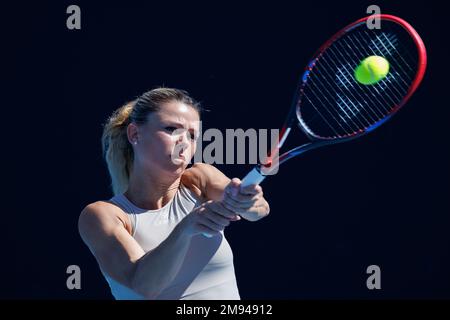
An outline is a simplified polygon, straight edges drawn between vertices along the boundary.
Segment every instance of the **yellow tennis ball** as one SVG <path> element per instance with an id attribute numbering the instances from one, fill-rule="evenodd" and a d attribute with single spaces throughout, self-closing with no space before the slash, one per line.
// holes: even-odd
<path id="1" fill-rule="evenodd" d="M 355 70 L 354 75 L 357 81 L 362 84 L 367 85 L 371 85 L 375 84 L 381 80 L 385 78 L 389 71 L 389 63 L 384 57 L 378 56 L 369 56 L 363 60 Z"/>

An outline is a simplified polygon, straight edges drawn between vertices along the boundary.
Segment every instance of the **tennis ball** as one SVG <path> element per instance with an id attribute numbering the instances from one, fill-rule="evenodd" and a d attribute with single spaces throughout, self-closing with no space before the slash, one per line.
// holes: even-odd
<path id="1" fill-rule="evenodd" d="M 381 80 L 385 78 L 389 71 L 389 63 L 384 57 L 378 56 L 369 56 L 363 60 L 355 70 L 354 75 L 357 81 L 362 84 L 367 85 L 371 85 L 375 84 Z"/>

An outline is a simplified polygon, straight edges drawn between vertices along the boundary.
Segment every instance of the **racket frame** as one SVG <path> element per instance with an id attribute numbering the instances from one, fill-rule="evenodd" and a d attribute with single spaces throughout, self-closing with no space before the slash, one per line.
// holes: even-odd
<path id="1" fill-rule="evenodd" d="M 253 184 L 258 184 L 262 182 L 266 176 L 277 170 L 280 165 L 290 159 L 310 150 L 327 145 L 340 143 L 348 141 L 364 135 L 372 131 L 392 117 L 409 99 L 419 86 L 424 76 L 427 63 L 427 57 L 425 45 L 419 35 L 409 23 L 398 17 L 386 14 L 378 14 L 362 18 L 350 24 L 343 28 L 335 34 L 318 49 L 308 64 L 297 86 L 290 109 L 280 133 L 279 142 L 275 149 L 270 152 L 270 156 L 264 161 L 266 165 L 260 164 L 256 165 L 246 176 L 242 181 L 243 187 Z M 309 129 L 303 121 L 299 111 L 304 88 L 308 80 L 308 76 L 315 64 L 328 47 L 348 32 L 364 23 L 367 23 L 368 18 L 385 20 L 397 23 L 406 30 L 413 40 L 418 50 L 418 62 L 416 74 L 406 94 L 400 102 L 394 106 L 387 116 L 382 119 L 361 132 L 357 132 L 345 137 L 331 138 L 333 137 L 322 137 L 315 134 Z M 279 150 L 286 140 L 295 122 L 308 138 L 311 142 L 302 145 L 292 149 L 284 153 L 275 161 L 271 160 L 274 154 L 277 155 Z"/>

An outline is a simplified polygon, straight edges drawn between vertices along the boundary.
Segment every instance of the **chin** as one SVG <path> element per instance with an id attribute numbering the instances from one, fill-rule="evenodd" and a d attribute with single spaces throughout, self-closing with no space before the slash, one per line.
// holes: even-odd
<path id="1" fill-rule="evenodd" d="M 188 165 L 184 159 L 174 159 L 173 161 L 171 160 L 167 171 L 169 171 L 172 173 L 177 174 L 181 173 L 185 170 Z"/>

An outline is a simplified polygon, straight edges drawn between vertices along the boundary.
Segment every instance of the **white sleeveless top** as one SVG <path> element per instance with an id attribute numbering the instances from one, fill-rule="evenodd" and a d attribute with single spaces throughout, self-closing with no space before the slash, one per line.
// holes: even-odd
<path id="1" fill-rule="evenodd" d="M 232 250 L 223 233 L 211 238 L 198 235 L 191 238 L 190 246 L 180 270 L 168 287 L 164 289 L 156 299 L 161 300 L 191 299 L 206 300 L 240 300 L 234 269 Z M 188 188 L 181 184 L 173 199 L 160 209 L 150 210 L 139 208 L 129 201 L 124 194 L 114 196 L 109 200 L 117 205 L 129 216 L 132 227 L 132 235 L 146 252 L 153 249 L 165 240 L 179 222 L 196 207 L 203 203 Z M 145 299 L 141 295 L 104 274 L 110 286 L 113 296 L 119 300 L 126 300 Z"/>

